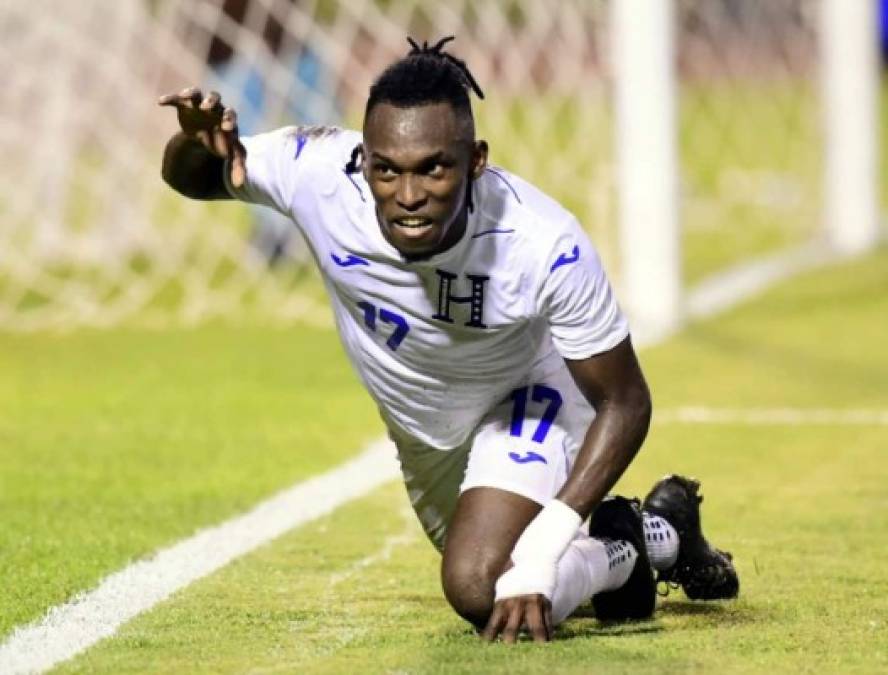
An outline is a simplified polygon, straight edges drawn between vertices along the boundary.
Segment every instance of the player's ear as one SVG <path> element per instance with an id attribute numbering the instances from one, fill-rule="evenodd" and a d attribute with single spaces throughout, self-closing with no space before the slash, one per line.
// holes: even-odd
<path id="1" fill-rule="evenodd" d="M 489 149 L 486 140 L 477 140 L 474 144 L 472 156 L 472 167 L 471 172 L 473 180 L 477 180 L 483 173 L 487 166 Z"/>

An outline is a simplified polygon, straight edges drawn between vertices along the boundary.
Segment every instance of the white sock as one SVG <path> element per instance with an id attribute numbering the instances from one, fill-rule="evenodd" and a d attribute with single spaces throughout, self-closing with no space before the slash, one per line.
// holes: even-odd
<path id="1" fill-rule="evenodd" d="M 635 548 L 629 542 L 593 539 L 587 536 L 580 536 L 572 542 L 559 561 L 557 582 L 552 603 L 552 618 L 555 625 L 567 618 L 579 605 L 589 600 L 592 596 L 604 591 L 615 590 L 625 584 L 632 572 L 637 556 Z"/>
<path id="2" fill-rule="evenodd" d="M 679 536 L 677 532 L 666 520 L 661 517 L 643 512 L 643 520 L 646 548 L 652 567 L 659 571 L 666 570 L 672 567 L 677 560 L 679 549 Z"/>

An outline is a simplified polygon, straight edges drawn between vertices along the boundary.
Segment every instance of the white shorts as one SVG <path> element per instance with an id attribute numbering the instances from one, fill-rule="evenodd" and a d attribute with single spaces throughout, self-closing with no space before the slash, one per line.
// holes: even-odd
<path id="1" fill-rule="evenodd" d="M 554 496 L 564 484 L 595 412 L 575 385 L 566 365 L 540 379 L 530 376 L 524 385 L 515 389 L 501 402 L 488 412 L 464 444 L 454 449 L 444 450 L 434 448 L 390 427 L 390 436 L 397 446 L 403 475 L 410 500 L 428 537 L 439 550 L 443 550 L 447 527 L 454 512 L 459 494 L 474 487 L 492 487 L 515 493 L 544 505 Z"/>

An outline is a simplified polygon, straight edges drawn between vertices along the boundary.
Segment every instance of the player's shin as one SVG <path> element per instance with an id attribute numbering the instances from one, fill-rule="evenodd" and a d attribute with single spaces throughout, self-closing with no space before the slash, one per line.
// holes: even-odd
<path id="1" fill-rule="evenodd" d="M 552 600 L 552 618 L 554 624 L 558 624 L 568 617 L 577 607 L 599 593 L 620 588 L 626 583 L 633 569 L 637 556 L 633 545 L 623 541 L 603 541 L 587 537 L 578 537 L 569 546 L 558 562 L 556 587 Z"/>
<path id="2" fill-rule="evenodd" d="M 596 539 L 578 531 L 580 516 L 559 500 L 553 499 L 529 524 L 514 547 L 511 558 L 514 565 L 497 580 L 495 598 L 499 601 L 507 598 L 540 593 L 551 600 L 553 623 L 557 624 L 565 618 L 578 606 L 596 595 L 621 588 L 628 580 L 639 556 L 633 544 L 618 538 Z M 641 546 L 641 516 L 634 511 L 638 519 L 638 542 Z M 651 576 L 651 593 L 653 588 Z"/>

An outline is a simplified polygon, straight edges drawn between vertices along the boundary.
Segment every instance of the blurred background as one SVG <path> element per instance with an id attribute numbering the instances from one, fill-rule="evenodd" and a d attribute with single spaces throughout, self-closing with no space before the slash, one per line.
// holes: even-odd
<path id="1" fill-rule="evenodd" d="M 155 107 L 157 95 L 193 84 L 216 90 L 237 110 L 244 134 L 288 124 L 320 122 L 359 126 L 368 85 L 387 63 L 407 52 L 406 34 L 421 40 L 456 34 L 451 51 L 466 60 L 487 96 L 474 104 L 481 134 L 490 141 L 493 161 L 531 180 L 570 208 L 587 227 L 637 324 L 669 329 L 708 302 L 694 292 L 757 260 L 803 249 L 819 260 L 829 247 L 826 181 L 829 134 L 828 68 L 859 74 L 855 100 L 842 93 L 846 120 L 872 147 L 857 163 L 871 166 L 864 178 L 853 178 L 851 201 L 874 201 L 855 251 L 871 247 L 883 232 L 874 214 L 877 188 L 885 207 L 885 184 L 876 185 L 877 127 L 876 33 L 885 20 L 872 2 L 848 2 L 850 18 L 825 19 L 835 0 L 678 0 L 673 3 L 511 0 L 433 2 L 421 0 L 95 0 L 0 1 L 0 51 L 7 64 L 0 105 L 0 330 L 21 331 L 129 324 L 190 325 L 218 317 L 236 321 L 249 316 L 280 323 L 324 314 L 305 245 L 291 225 L 265 209 L 192 203 L 172 193 L 158 178 L 162 146 L 176 128 L 173 112 Z M 849 21 L 866 30 L 860 54 L 845 54 L 854 42 L 837 43 L 827 27 Z M 839 46 L 837 66 L 826 63 L 831 41 Z M 625 203 L 649 204 L 648 212 L 633 216 Z M 644 186 L 644 166 L 661 185 Z"/>
<path id="2" fill-rule="evenodd" d="M 487 96 L 474 104 L 480 135 L 490 141 L 492 161 L 533 182 L 570 208 L 589 230 L 628 313 L 656 406 L 651 434 L 615 491 L 642 496 L 665 471 L 694 475 L 704 481 L 706 527 L 716 544 L 734 553 L 744 588 L 738 602 L 704 609 L 672 593 L 652 627 L 627 630 L 574 622 L 577 637 L 554 650 L 520 651 L 521 663 L 481 650 L 440 596 L 434 555 L 403 502 L 402 486 L 389 486 L 309 529 L 297 530 L 129 625 L 72 670 L 131 672 L 352 672 L 356 663 L 388 663 L 393 672 L 431 672 L 476 658 L 480 672 L 567 672 L 590 672 L 590 657 L 607 670 L 695 671 L 828 672 L 885 672 L 888 652 L 877 649 L 888 589 L 879 541 L 888 540 L 885 430 L 888 418 L 888 249 L 883 245 L 888 201 L 881 64 L 888 53 L 886 0 L 14 0 L 0 0 L 0 555 L 0 639 L 99 582 L 103 577 L 345 461 L 384 433 L 375 405 L 355 377 L 339 345 L 313 261 L 294 227 L 269 211 L 231 202 L 197 203 L 176 194 L 160 180 L 161 151 L 177 127 L 173 110 L 156 106 L 158 95 L 191 85 L 220 90 L 247 134 L 297 122 L 359 126 L 368 86 L 382 68 L 408 51 L 407 34 L 424 41 L 455 34 L 450 51 L 466 61 Z"/>

